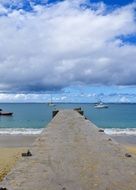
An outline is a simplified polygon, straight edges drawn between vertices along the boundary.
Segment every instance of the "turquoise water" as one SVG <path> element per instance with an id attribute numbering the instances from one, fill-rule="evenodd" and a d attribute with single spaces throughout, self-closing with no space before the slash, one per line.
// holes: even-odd
<path id="1" fill-rule="evenodd" d="M 21 103 L 23 104 L 17 103 L 1 103 L 0 106 L 3 110 L 4 111 L 9 111 L 14 112 L 13 116 L 9 117 L 4 116 L 0 116 L 0 132 L 3 133 L 19 133 L 17 132 L 24 133 L 39 133 L 43 127 L 44 127 L 48 124 L 52 117 L 52 112 L 54 108 L 53 107 L 49 107 L 46 103 L 25 103 L 27 104 Z M 56 104 L 56 108 L 58 109 L 69 108 L 81 107 L 84 111 L 85 116 L 93 122 L 99 127 L 106 128 L 109 133 L 115 131 L 113 132 L 122 131 L 124 132 L 128 131 L 132 133 L 136 133 L 136 104 L 109 104 L 109 108 L 107 109 L 96 109 L 94 108 L 94 104 Z"/>
<path id="2" fill-rule="evenodd" d="M 21 103 L 17 104 L 19 103 L 8 103 L 6 104 L 0 104 L 0 108 L 2 108 L 4 112 L 4 110 L 9 111 L 14 113 L 12 117 L 0 116 L 0 128 L 41 128 L 45 126 L 51 119 L 51 114 L 52 108 L 50 107 L 46 104 L 39 104 L 31 103 L 27 104 Z"/>

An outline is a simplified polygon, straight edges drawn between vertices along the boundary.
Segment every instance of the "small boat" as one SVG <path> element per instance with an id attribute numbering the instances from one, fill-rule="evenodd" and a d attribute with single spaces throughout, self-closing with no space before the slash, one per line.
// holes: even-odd
<path id="1" fill-rule="evenodd" d="M 51 102 L 50 103 L 49 101 L 48 106 L 55 106 L 55 104 Z"/>
<path id="2" fill-rule="evenodd" d="M 13 114 L 13 112 L 0 112 L 0 116 L 12 116 Z"/>
<path id="3" fill-rule="evenodd" d="M 52 95 L 51 93 L 51 99 L 49 103 L 48 101 L 48 106 L 52 107 L 55 106 L 56 106 L 53 102 L 52 98 L 53 100 Z"/>
<path id="4" fill-rule="evenodd" d="M 100 102 L 96 104 L 95 104 L 94 108 L 100 109 L 107 108 L 108 108 L 108 105 L 103 103 L 104 102 Z"/>
<path id="5" fill-rule="evenodd" d="M 54 103 L 50 102 L 48 102 L 48 106 L 54 106 Z"/>

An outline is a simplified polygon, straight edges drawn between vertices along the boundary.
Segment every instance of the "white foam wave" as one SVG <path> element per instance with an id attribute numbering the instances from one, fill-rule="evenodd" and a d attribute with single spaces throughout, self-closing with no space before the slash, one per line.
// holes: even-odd
<path id="1" fill-rule="evenodd" d="M 36 135 L 41 133 L 43 129 L 42 128 L 38 129 L 28 128 L 29 129 L 25 128 L 0 128 L 0 134 L 6 134 L 4 135 L 8 134 L 15 135 L 20 135 L 18 134 L 23 135 Z"/>
<path id="2" fill-rule="evenodd" d="M 127 128 L 123 129 L 119 128 L 109 128 L 104 130 L 106 134 L 113 135 L 136 135 L 136 128 Z"/>
<path id="3" fill-rule="evenodd" d="M 30 128 L 0 128 L 0 135 L 4 134 L 7 135 L 5 134 L 9 135 L 7 134 L 16 135 L 37 135 L 41 133 L 43 129 L 43 128 L 38 129 Z M 109 135 L 136 135 L 136 128 L 127 128 L 123 129 L 119 128 L 107 128 L 103 130 L 105 131 L 104 132 Z"/>

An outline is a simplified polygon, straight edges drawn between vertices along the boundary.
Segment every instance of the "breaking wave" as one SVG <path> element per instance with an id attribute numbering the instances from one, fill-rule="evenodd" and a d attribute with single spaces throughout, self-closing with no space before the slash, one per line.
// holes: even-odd
<path id="1" fill-rule="evenodd" d="M 38 129 L 28 128 L 0 128 L 0 134 L 6 134 L 4 135 L 8 134 L 15 135 L 20 135 L 18 134 L 23 135 L 36 135 L 41 133 L 43 129 L 43 128 Z"/>
<path id="2" fill-rule="evenodd" d="M 37 135 L 41 133 L 43 129 L 43 128 L 36 129 L 32 128 L 0 128 L 0 135 L 4 134 L 7 135 L 5 134 L 9 135 L 7 134 L 16 135 Z M 103 130 L 105 131 L 104 132 L 109 135 L 136 135 L 136 128 L 124 128 L 126 129 L 118 128 L 107 128 Z"/>
<path id="3" fill-rule="evenodd" d="M 124 135 L 122 134 L 127 135 L 136 135 L 136 128 L 127 128 L 123 129 L 119 128 L 107 128 L 104 130 L 106 134 L 113 135 Z"/>

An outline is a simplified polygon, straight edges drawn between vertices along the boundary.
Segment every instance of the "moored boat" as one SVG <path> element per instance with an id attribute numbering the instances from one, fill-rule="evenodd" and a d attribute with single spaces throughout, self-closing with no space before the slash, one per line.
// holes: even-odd
<path id="1" fill-rule="evenodd" d="M 49 103 L 48 101 L 48 106 L 53 107 L 57 106 L 53 103 L 52 93 L 51 95 L 51 99 Z"/>
<path id="2" fill-rule="evenodd" d="M 48 106 L 55 106 L 55 104 L 51 102 L 50 103 L 49 101 Z"/>
<path id="3" fill-rule="evenodd" d="M 100 109 L 107 108 L 108 108 L 108 105 L 103 103 L 104 102 L 100 102 L 96 104 L 95 104 L 94 108 Z"/>
<path id="4" fill-rule="evenodd" d="M 0 116 L 12 116 L 13 114 L 13 112 L 0 112 Z"/>

